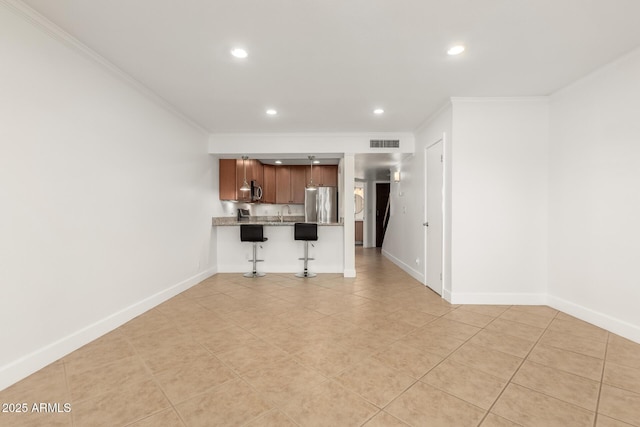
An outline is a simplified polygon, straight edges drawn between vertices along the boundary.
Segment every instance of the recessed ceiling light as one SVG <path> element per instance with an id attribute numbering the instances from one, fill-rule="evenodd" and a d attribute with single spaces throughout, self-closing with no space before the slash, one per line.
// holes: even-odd
<path id="1" fill-rule="evenodd" d="M 247 51 L 245 49 L 239 48 L 233 48 L 231 51 L 231 53 L 234 57 L 239 58 L 246 58 L 248 55 Z"/>
<path id="2" fill-rule="evenodd" d="M 318 164 L 321 162 L 319 160 L 315 160 L 314 159 L 313 164 Z"/>
<path id="3" fill-rule="evenodd" d="M 452 47 L 447 51 L 447 54 L 453 56 L 461 54 L 465 49 L 465 47 L 461 45 L 457 45 Z"/>
<path id="4" fill-rule="evenodd" d="M 276 159 L 275 164 L 282 164 L 282 161 L 281 160 L 277 160 Z"/>
<path id="5" fill-rule="evenodd" d="M 373 110 L 373 113 L 377 115 L 380 115 L 384 113 L 384 110 L 380 108 L 378 108 Z"/>
<path id="6" fill-rule="evenodd" d="M 271 115 L 272 116 L 277 114 L 277 110 L 273 109 L 267 109 L 266 112 L 267 115 Z"/>

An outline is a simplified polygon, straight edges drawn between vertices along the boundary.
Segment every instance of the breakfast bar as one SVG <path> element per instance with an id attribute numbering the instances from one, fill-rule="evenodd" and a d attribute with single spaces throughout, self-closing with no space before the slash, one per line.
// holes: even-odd
<path id="1" fill-rule="evenodd" d="M 259 266 L 260 270 L 267 273 L 295 273 L 302 270 L 303 261 L 298 260 L 304 255 L 304 242 L 294 240 L 294 223 L 299 222 L 304 222 L 304 217 L 264 217 L 256 216 L 240 222 L 234 217 L 214 217 L 212 223 L 215 231 L 217 244 L 218 272 L 223 273 L 242 273 L 248 271 L 252 257 L 252 246 L 240 241 L 240 224 L 260 224 L 264 226 L 264 237 L 268 238 L 267 242 L 261 244 L 258 257 L 264 260 Z M 342 223 L 318 223 L 318 240 L 309 245 L 309 256 L 314 259 L 310 264 L 310 270 L 319 273 L 342 273 L 344 269 L 344 232 Z"/>

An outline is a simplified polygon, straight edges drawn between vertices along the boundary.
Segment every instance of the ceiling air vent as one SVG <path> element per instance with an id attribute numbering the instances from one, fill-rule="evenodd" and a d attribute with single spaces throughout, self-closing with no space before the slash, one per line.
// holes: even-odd
<path id="1" fill-rule="evenodd" d="M 398 140 L 387 140 L 373 139 L 371 140 L 370 141 L 370 148 L 399 148 L 400 141 Z"/>

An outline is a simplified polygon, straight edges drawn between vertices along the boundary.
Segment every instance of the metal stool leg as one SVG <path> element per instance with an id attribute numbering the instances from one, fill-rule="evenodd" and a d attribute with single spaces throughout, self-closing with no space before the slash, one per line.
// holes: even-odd
<path id="1" fill-rule="evenodd" d="M 257 272 L 257 265 L 256 267 L 257 262 L 261 262 L 265 260 L 258 260 L 257 257 L 257 243 L 259 242 L 253 242 L 253 259 L 248 261 L 253 263 L 252 264 L 252 272 L 245 273 L 243 276 L 249 278 L 262 277 L 266 274 L 261 272 L 261 273 Z"/>
<path id="2" fill-rule="evenodd" d="M 295 275 L 296 277 L 305 278 L 310 278 L 318 276 L 314 273 L 308 271 L 308 261 L 310 260 L 314 260 L 313 258 L 309 258 L 308 255 L 308 250 L 309 240 L 305 241 L 305 245 L 304 258 L 299 258 L 299 260 L 304 260 L 304 271 L 301 273 L 296 273 Z"/>

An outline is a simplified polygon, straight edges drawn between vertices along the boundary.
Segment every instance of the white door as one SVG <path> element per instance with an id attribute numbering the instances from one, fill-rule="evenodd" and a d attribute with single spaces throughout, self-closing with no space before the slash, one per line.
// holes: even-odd
<path id="1" fill-rule="evenodd" d="M 442 280 L 443 276 L 443 203 L 443 139 L 426 148 L 425 158 L 426 170 L 426 186 L 425 229 L 426 253 L 425 270 L 426 285 L 440 295 L 442 295 L 443 284 Z"/>

